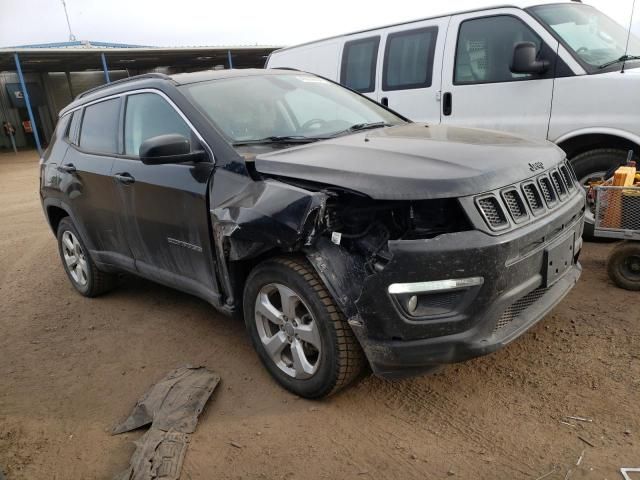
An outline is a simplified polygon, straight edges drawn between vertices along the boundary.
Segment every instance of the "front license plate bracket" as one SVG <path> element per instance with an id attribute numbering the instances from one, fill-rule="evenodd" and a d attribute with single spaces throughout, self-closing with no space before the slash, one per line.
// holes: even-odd
<path id="1" fill-rule="evenodd" d="M 559 241 L 545 250 L 545 283 L 546 287 L 550 287 L 560 279 L 573 264 L 575 255 L 574 247 L 575 232 Z"/>

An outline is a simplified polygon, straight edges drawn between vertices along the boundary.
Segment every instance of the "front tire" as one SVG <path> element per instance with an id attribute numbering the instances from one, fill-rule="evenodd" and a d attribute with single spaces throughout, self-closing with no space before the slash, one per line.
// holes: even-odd
<path id="1" fill-rule="evenodd" d="M 245 322 L 253 344 L 262 362 L 276 381 L 289 391 L 306 398 L 319 398 L 333 394 L 346 386 L 359 376 L 364 366 L 364 355 L 350 327 L 317 274 L 305 259 L 279 257 L 262 262 L 251 273 L 246 281 L 243 301 Z"/>
<path id="2" fill-rule="evenodd" d="M 81 238 L 75 226 L 69 217 L 65 217 L 60 221 L 57 232 L 58 248 L 65 272 L 75 289 L 82 295 L 86 297 L 95 297 L 113 288 L 116 279 L 114 275 L 99 270 L 91 258 L 88 251 Z"/>
<path id="3" fill-rule="evenodd" d="M 604 180 L 605 173 L 613 167 L 624 164 L 627 158 L 628 152 L 624 150 L 616 149 L 602 148 L 588 151 L 580 154 L 574 157 L 570 160 L 576 174 L 578 180 L 583 187 L 587 190 L 590 181 Z M 585 223 L 583 237 L 587 240 L 594 240 L 594 224 L 595 222 L 594 213 L 588 204 L 585 216 Z"/>

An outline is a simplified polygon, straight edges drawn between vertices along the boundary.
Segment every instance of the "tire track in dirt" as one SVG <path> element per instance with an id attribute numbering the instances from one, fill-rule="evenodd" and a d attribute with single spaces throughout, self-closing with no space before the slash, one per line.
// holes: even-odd
<path id="1" fill-rule="evenodd" d="M 418 432 L 427 432 L 439 438 L 448 437 L 457 437 L 465 439 L 481 450 L 489 451 L 495 459 L 495 463 L 520 476 L 529 476 L 536 468 L 524 458 L 515 455 L 511 449 L 507 448 L 501 438 L 497 438 L 494 431 L 473 426 L 471 419 L 479 420 L 473 414 L 463 407 L 454 399 L 442 394 L 428 384 L 429 376 L 421 379 L 401 381 L 390 381 L 379 379 L 372 380 L 369 393 L 371 400 L 379 406 L 384 405 L 389 415 L 409 426 Z M 485 426 L 484 419 L 475 425 Z M 522 466 L 528 466 L 530 470 L 523 469 Z"/>

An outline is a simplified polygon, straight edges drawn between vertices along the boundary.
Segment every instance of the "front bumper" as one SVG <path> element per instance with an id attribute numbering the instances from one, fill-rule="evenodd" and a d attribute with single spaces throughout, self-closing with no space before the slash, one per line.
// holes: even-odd
<path id="1" fill-rule="evenodd" d="M 493 236 L 477 230 L 443 235 L 429 240 L 391 241 L 388 245 L 393 258 L 382 271 L 366 278 L 360 297 L 356 303 L 358 314 L 349 320 L 375 373 L 385 377 L 401 377 L 420 373 L 442 364 L 458 362 L 493 352 L 513 341 L 546 315 L 571 289 L 579 279 L 581 270 L 578 260 L 584 217 L 584 201 L 582 195 L 576 195 L 554 213 L 538 221 L 498 236 Z M 426 297 L 427 308 L 417 317 L 409 314 L 399 297 L 389 292 L 389 285 L 449 279 L 467 279 L 482 278 L 482 283 Z M 548 264 L 562 259 L 563 267 L 558 275 Z M 570 247 L 572 252 L 558 258 L 558 250 Z"/>

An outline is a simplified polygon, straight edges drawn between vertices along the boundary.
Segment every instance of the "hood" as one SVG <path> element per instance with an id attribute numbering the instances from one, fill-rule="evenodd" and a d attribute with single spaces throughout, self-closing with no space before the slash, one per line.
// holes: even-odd
<path id="1" fill-rule="evenodd" d="M 282 176 L 336 186 L 365 194 L 375 199 L 398 200 L 412 200 L 466 196 L 485 192 L 527 179 L 561 162 L 565 157 L 564 152 L 549 142 L 532 140 L 493 131 L 411 123 L 404 125 L 373 130 L 270 153 L 257 155 L 255 159 L 256 170 L 264 174 Z"/>

